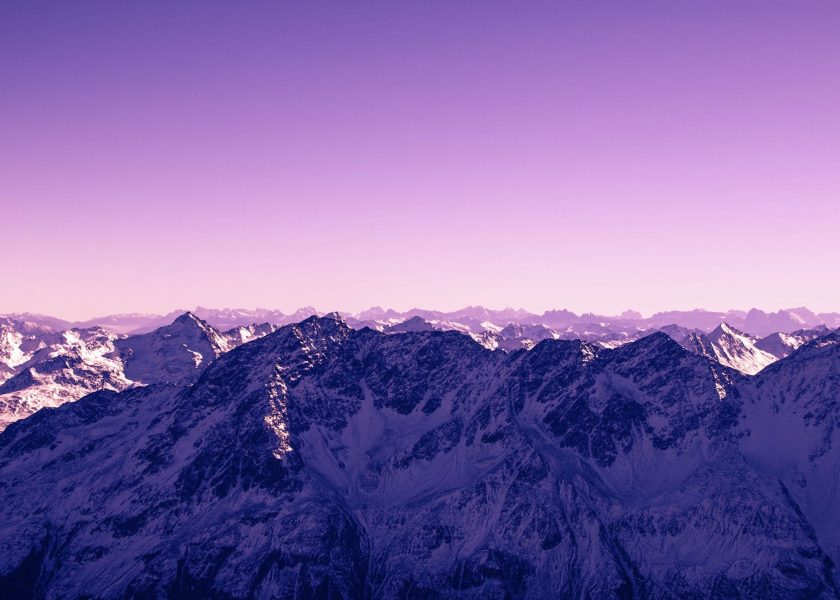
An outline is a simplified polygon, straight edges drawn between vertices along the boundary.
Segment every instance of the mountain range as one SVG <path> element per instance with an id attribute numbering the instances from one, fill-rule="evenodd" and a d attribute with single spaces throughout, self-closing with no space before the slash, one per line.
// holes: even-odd
<path id="1" fill-rule="evenodd" d="M 267 324 L 236 327 L 222 333 L 191 313 L 183 313 L 172 322 L 149 333 L 127 336 L 116 334 L 101 327 L 77 328 L 56 332 L 43 325 L 0 317 L 0 428 L 45 407 L 54 407 L 100 390 L 120 391 L 133 387 L 159 383 L 182 384 L 192 382 L 204 367 L 224 353 L 240 344 L 275 330 L 276 326 Z"/>
<path id="2" fill-rule="evenodd" d="M 62 322 L 49 316 L 20 321 L 25 315 L 0 316 L 0 428 L 43 407 L 54 407 L 98 390 L 120 391 L 140 385 L 191 382 L 205 365 L 243 342 L 271 333 L 281 325 L 270 322 L 232 325 L 230 329 L 222 331 L 192 312 L 186 312 L 148 332 L 143 325 L 133 334 L 118 333 L 127 327 L 159 322 L 164 317 L 114 316 L 99 320 L 109 326 Z M 355 329 L 368 328 L 388 334 L 428 331 L 454 331 L 464 334 L 485 348 L 505 352 L 534 348 L 542 340 L 583 340 L 601 348 L 615 348 L 661 331 L 689 350 L 751 376 L 806 343 L 831 331 L 826 325 L 757 337 L 742 332 L 724 322 L 709 332 L 675 323 L 653 328 L 631 323 L 638 315 L 626 313 L 614 321 L 580 320 L 564 310 L 544 314 L 542 320 L 551 324 L 529 322 L 534 316 L 519 310 L 494 311 L 475 307 L 452 313 L 421 311 L 422 315 L 374 309 L 355 316 L 342 316 L 343 321 Z M 290 316 L 273 311 L 201 310 L 218 323 L 229 325 L 254 317 L 266 317 L 282 322 L 302 317 L 315 310 L 307 307 Z M 71 325 L 71 329 L 55 330 L 63 324 Z M 505 319 L 519 319 L 503 325 Z"/>
<path id="3" fill-rule="evenodd" d="M 374 307 L 358 313 L 339 312 L 346 322 L 355 327 L 369 326 L 375 330 L 400 323 L 414 317 L 419 317 L 444 329 L 459 329 L 476 333 L 487 330 L 498 330 L 510 324 L 531 325 L 542 325 L 553 330 L 585 331 L 586 326 L 607 328 L 616 331 L 650 331 L 671 325 L 710 332 L 722 322 L 759 338 L 776 332 L 789 333 L 822 325 L 832 328 L 840 327 L 840 313 L 816 313 L 804 307 L 785 309 L 769 313 L 758 309 L 721 311 L 701 310 L 660 312 L 646 318 L 636 311 L 628 310 L 617 316 L 598 315 L 590 313 L 578 314 L 565 310 L 550 310 L 539 314 L 520 309 L 490 309 L 479 306 L 472 306 L 456 311 L 442 311 L 419 309 L 404 311 Z M 69 321 L 54 317 L 30 313 L 22 313 L 1 315 L 9 319 L 28 322 L 57 331 L 77 328 L 81 329 L 99 326 L 119 334 L 146 333 L 171 322 L 187 310 L 176 310 L 166 314 L 117 314 L 81 321 Z M 189 311 L 221 331 L 260 322 L 281 325 L 299 322 L 310 316 L 325 314 L 312 307 L 304 307 L 288 314 L 272 309 L 215 309 L 199 307 Z"/>
<path id="4" fill-rule="evenodd" d="M 93 362 L 91 354 L 122 365 L 106 388 L 10 424 L 0 435 L 0 586 L 6 598 L 199 598 L 836 598 L 840 545 L 840 496 L 838 492 L 840 333 L 829 330 L 759 341 L 727 325 L 705 334 L 688 332 L 682 344 L 660 330 L 613 348 L 579 339 L 544 338 L 529 349 L 493 351 L 461 332 L 435 330 L 417 319 L 389 332 L 351 327 L 336 313 L 294 324 L 221 334 L 191 313 L 150 334 L 125 337 L 79 335 L 78 356 Z M 774 355 L 785 354 L 750 376 L 722 363 Z M 42 352 L 22 343 L 14 362 Z"/>

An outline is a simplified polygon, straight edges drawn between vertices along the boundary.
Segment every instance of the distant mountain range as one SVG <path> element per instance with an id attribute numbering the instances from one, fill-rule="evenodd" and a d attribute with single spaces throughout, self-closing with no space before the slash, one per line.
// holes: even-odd
<path id="1" fill-rule="evenodd" d="M 538 598 L 837 598 L 840 557 L 840 403 L 840 333 L 820 326 L 758 337 L 703 316 L 682 323 L 650 323 L 651 331 L 553 313 L 541 323 L 478 311 L 395 316 L 379 310 L 358 319 L 384 328 L 354 327 L 335 313 L 295 323 L 232 329 L 224 332 L 189 312 L 151 332 L 125 337 L 97 327 L 56 332 L 30 321 L 3 320 L 3 363 L 12 373 L 0 390 L 16 410 L 25 405 L 24 390 L 71 390 L 0 432 L 0 592 L 2 598 L 402 598 L 477 599 Z M 599 340 L 557 338 L 577 332 Z"/>
<path id="2" fill-rule="evenodd" d="M 451 312 L 417 309 L 402 312 L 376 307 L 355 314 L 338 311 L 345 321 L 355 327 L 367 326 L 378 330 L 395 325 L 414 317 L 418 317 L 441 328 L 474 332 L 500 330 L 509 324 L 528 325 L 541 325 L 556 331 L 586 331 L 586 326 L 606 328 L 613 331 L 650 331 L 671 325 L 708 333 L 723 323 L 754 336 L 763 337 L 776 332 L 789 333 L 822 325 L 831 328 L 840 327 L 840 313 L 816 313 L 804 307 L 785 309 L 769 313 L 756 309 L 720 312 L 703 310 L 660 312 L 644 319 L 638 312 L 628 310 L 616 317 L 586 313 L 579 315 L 566 310 L 552 310 L 538 314 L 519 309 L 493 310 L 478 305 Z M 9 319 L 28 322 L 56 331 L 99 326 L 118 334 L 145 333 L 170 323 L 186 310 L 176 310 L 164 315 L 148 314 L 120 314 L 73 322 L 49 316 L 27 313 L 0 315 Z M 288 314 L 273 309 L 214 309 L 198 307 L 191 312 L 211 325 L 221 330 L 258 323 L 281 325 L 299 322 L 309 317 L 326 314 L 311 307 L 305 307 Z"/>

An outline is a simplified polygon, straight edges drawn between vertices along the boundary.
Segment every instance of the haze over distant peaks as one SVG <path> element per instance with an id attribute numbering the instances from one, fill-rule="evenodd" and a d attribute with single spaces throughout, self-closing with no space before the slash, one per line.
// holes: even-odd
<path id="1" fill-rule="evenodd" d="M 483 330 L 501 329 L 512 323 L 527 325 L 543 325 L 556 329 L 585 323 L 619 327 L 634 327 L 638 329 L 653 329 L 672 325 L 709 332 L 723 323 L 754 336 L 763 337 L 775 332 L 792 333 L 800 329 L 817 327 L 823 325 L 832 328 L 840 327 L 840 312 L 816 313 L 805 307 L 783 309 L 773 312 L 766 312 L 759 309 L 719 311 L 700 309 L 685 311 L 663 311 L 645 318 L 636 310 L 627 310 L 616 316 L 587 313 L 577 314 L 565 309 L 553 309 L 538 313 L 513 308 L 491 309 L 480 306 L 469 306 L 459 310 L 449 311 L 415 308 L 405 311 L 375 307 L 356 313 L 338 311 L 348 323 L 382 329 L 418 316 L 431 323 L 461 324 L 472 330 L 479 328 Z M 11 313 L 3 316 L 12 319 L 32 323 L 55 331 L 100 326 L 116 333 L 144 333 L 170 323 L 186 310 L 174 310 L 165 314 L 143 314 L 139 313 L 113 314 L 81 321 L 70 321 L 52 316 L 28 313 Z M 281 325 L 298 322 L 312 315 L 326 314 L 310 306 L 288 313 L 276 309 L 208 308 L 199 306 L 190 312 L 221 330 L 258 323 Z"/>

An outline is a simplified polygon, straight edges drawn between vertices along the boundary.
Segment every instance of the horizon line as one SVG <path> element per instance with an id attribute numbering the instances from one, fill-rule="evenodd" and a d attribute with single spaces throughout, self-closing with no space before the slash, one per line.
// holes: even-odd
<path id="1" fill-rule="evenodd" d="M 592 311 L 577 311 L 564 307 L 549 308 L 540 312 L 520 307 L 493 308 L 479 304 L 469 304 L 457 309 L 447 310 L 432 308 L 423 308 L 416 306 L 404 310 L 376 305 L 357 311 L 337 309 L 323 311 L 311 305 L 302 306 L 290 311 L 278 308 L 260 307 L 213 307 L 198 305 L 191 309 L 176 308 L 166 312 L 114 312 L 81 319 L 71 319 L 59 316 L 53 313 L 22 311 L 1 312 L 0 317 L 12 318 L 21 317 L 40 317 L 58 320 L 70 324 L 83 324 L 115 317 L 166 317 L 202 311 L 244 311 L 248 312 L 269 311 L 277 312 L 284 316 L 291 316 L 298 312 L 309 311 L 313 314 L 322 315 L 337 313 L 343 316 L 357 317 L 362 313 L 374 310 L 391 311 L 398 313 L 409 313 L 415 311 L 434 312 L 446 314 L 456 313 L 472 309 L 481 309 L 493 312 L 502 312 L 506 311 L 521 312 L 536 316 L 542 316 L 550 312 L 569 312 L 578 317 L 589 315 L 613 319 L 635 319 L 646 320 L 665 313 L 688 313 L 697 312 L 718 313 L 725 315 L 736 313 L 748 314 L 753 311 L 759 311 L 768 315 L 801 310 L 805 310 L 817 316 L 840 314 L 840 308 L 836 311 L 815 311 L 804 305 L 778 308 L 774 310 L 755 307 L 718 310 L 700 307 L 685 309 L 674 308 L 647 313 L 631 308 L 626 309 L 616 314 L 600 313 Z M 636 313 L 637 317 L 622 317 L 627 313 Z"/>

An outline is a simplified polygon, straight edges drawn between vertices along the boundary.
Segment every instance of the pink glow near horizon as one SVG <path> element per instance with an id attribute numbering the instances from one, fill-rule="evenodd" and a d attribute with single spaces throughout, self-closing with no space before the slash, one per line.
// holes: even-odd
<path id="1" fill-rule="evenodd" d="M 162 312 L 199 305 L 360 310 L 371 305 L 455 309 L 470 304 L 615 313 L 630 307 L 646 313 L 669 309 L 808 306 L 817 311 L 840 310 L 840 167 L 840 38 L 836 34 L 840 9 L 835 3 L 584 3 L 486 4 L 320 3 L 145 3 L 135 6 L 104 2 L 6 5 L 0 20 L 0 209 L 4 246 L 0 312 L 32 311 L 79 319 L 114 312 Z"/>

